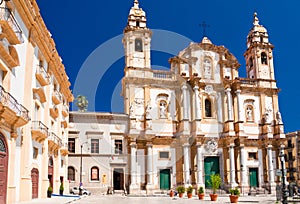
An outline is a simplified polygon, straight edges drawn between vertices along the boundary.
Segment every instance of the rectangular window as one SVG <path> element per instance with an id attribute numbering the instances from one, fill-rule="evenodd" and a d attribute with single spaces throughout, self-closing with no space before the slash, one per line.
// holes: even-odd
<path id="1" fill-rule="evenodd" d="M 91 139 L 91 153 L 99 153 L 99 139 Z"/>
<path id="2" fill-rule="evenodd" d="M 256 160 L 257 158 L 257 153 L 255 152 L 249 152 L 248 155 L 249 160 Z"/>
<path id="3" fill-rule="evenodd" d="M 167 151 L 162 151 L 160 152 L 159 153 L 159 158 L 162 159 L 169 159 L 169 152 Z"/>
<path id="4" fill-rule="evenodd" d="M 33 159 L 37 159 L 38 155 L 38 148 L 34 147 L 33 148 Z"/>
<path id="5" fill-rule="evenodd" d="M 75 153 L 75 138 L 69 138 L 68 141 L 68 151 L 71 153 Z"/>
<path id="6" fill-rule="evenodd" d="M 64 160 L 61 160 L 61 168 L 63 168 L 64 164 Z"/>
<path id="7" fill-rule="evenodd" d="M 122 140 L 115 140 L 115 154 L 122 154 Z"/>

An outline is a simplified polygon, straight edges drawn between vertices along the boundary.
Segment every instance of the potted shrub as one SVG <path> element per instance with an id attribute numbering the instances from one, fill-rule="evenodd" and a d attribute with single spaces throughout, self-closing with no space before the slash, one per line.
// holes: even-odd
<path id="1" fill-rule="evenodd" d="M 63 183 L 62 181 L 59 189 L 59 194 L 62 195 L 63 195 L 64 188 Z"/>
<path id="2" fill-rule="evenodd" d="M 219 174 L 214 174 L 210 176 L 211 181 L 208 183 L 211 185 L 213 192 L 211 195 L 210 193 L 211 201 L 216 201 L 218 197 L 217 193 L 216 195 L 216 190 L 220 188 L 221 184 L 222 183 L 221 178 Z"/>
<path id="3" fill-rule="evenodd" d="M 193 188 L 194 187 L 190 186 L 186 188 L 188 198 L 192 198 Z"/>
<path id="4" fill-rule="evenodd" d="M 183 186 L 178 186 L 176 190 L 177 190 L 178 193 L 180 198 L 182 198 L 184 193 L 185 193 L 185 187 Z"/>
<path id="5" fill-rule="evenodd" d="M 204 187 L 200 186 L 198 189 L 198 197 L 200 200 L 204 200 Z"/>
<path id="6" fill-rule="evenodd" d="M 230 202 L 233 203 L 237 203 L 238 201 L 238 200 L 240 193 L 239 189 L 237 187 L 234 189 L 230 189 L 230 193 L 229 198 L 230 196 Z"/>
<path id="7" fill-rule="evenodd" d="M 53 190 L 51 186 L 49 186 L 47 190 L 47 197 L 50 198 L 51 198 L 51 197 Z"/>

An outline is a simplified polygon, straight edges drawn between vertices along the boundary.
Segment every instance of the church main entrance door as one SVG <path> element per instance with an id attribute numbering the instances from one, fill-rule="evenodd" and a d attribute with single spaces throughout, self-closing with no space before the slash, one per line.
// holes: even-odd
<path id="1" fill-rule="evenodd" d="M 249 177 L 250 183 L 250 187 L 258 187 L 258 176 L 257 178 L 258 173 L 258 169 L 256 168 L 249 168 L 249 175 L 250 179 Z"/>
<path id="2" fill-rule="evenodd" d="M 210 179 L 210 176 L 213 174 L 218 174 L 220 173 L 219 166 L 219 157 L 206 157 L 204 161 L 204 165 L 205 179 L 205 185 L 206 187 L 210 187 L 209 183 Z"/>
<path id="3" fill-rule="evenodd" d="M 160 189 L 165 190 L 169 190 L 170 188 L 170 169 L 162 169 L 164 170 L 160 170 Z"/>

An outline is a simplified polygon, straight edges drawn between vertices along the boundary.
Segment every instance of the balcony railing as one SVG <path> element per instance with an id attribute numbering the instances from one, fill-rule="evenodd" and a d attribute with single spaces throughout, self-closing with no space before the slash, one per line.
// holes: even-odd
<path id="1" fill-rule="evenodd" d="M 41 85 L 42 86 L 48 85 L 50 82 L 50 77 L 42 65 L 37 65 L 36 73 L 36 77 Z"/>
<path id="2" fill-rule="evenodd" d="M 257 85 L 257 80 L 255 80 L 247 78 L 236 78 L 241 84 L 250 85 Z"/>
<path id="3" fill-rule="evenodd" d="M 49 132 L 49 136 L 48 139 L 52 141 L 57 145 L 61 147 L 62 146 L 62 142 L 61 138 L 58 137 L 55 133 L 51 132 L 50 134 Z"/>
<path id="4" fill-rule="evenodd" d="M 11 39 L 7 39 L 13 44 L 23 43 L 22 33 L 22 31 L 15 18 L 13 14 L 9 8 L 1 7 L 0 8 L 0 24 L 7 23 L 10 27 L 12 31 L 13 32 L 15 33 L 15 37 L 9 33 L 7 33 L 6 37 Z"/>
<path id="5" fill-rule="evenodd" d="M 17 116 L 19 116 L 28 122 L 30 119 L 29 115 L 29 111 L 22 105 L 18 103 L 18 102 L 10 93 L 6 92 L 4 88 L 0 85 L 0 102 L 2 106 L 5 106 L 12 110 L 16 115 Z"/>
<path id="6" fill-rule="evenodd" d="M 172 79 L 172 73 L 163 71 L 153 71 L 153 76 L 154 78 L 165 79 Z"/>
<path id="7" fill-rule="evenodd" d="M 66 117 L 69 115 L 69 106 L 65 104 L 62 106 L 62 114 L 65 118 Z"/>
<path id="8" fill-rule="evenodd" d="M 33 139 L 39 142 L 44 141 L 48 136 L 48 127 L 40 121 L 32 121 L 32 128 L 31 126 L 32 137 Z"/>
<path id="9" fill-rule="evenodd" d="M 54 90 L 52 95 L 52 99 L 53 101 L 56 105 L 60 104 L 62 100 L 62 96 L 60 92 L 58 90 Z"/>

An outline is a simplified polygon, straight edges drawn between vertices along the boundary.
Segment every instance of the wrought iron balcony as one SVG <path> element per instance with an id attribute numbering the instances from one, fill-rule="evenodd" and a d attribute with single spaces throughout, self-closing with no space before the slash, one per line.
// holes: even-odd
<path id="1" fill-rule="evenodd" d="M 57 105 L 60 104 L 62 101 L 62 97 L 61 93 L 57 90 L 54 90 L 52 96 L 52 100 L 56 106 Z"/>
<path id="2" fill-rule="evenodd" d="M 69 115 L 69 106 L 65 104 L 62 106 L 62 114 L 65 118 L 66 117 Z"/>
<path id="3" fill-rule="evenodd" d="M 50 77 L 48 73 L 46 71 L 43 66 L 39 65 L 37 65 L 36 73 L 36 77 L 39 82 L 41 86 L 49 85 L 50 83 Z"/>
<path id="4" fill-rule="evenodd" d="M 5 37 L 12 45 L 17 44 L 23 43 L 22 32 L 22 31 L 15 18 L 13 14 L 9 8 L 1 7 L 0 8 L 0 24 L 2 29 L 2 33 L 0 34 L 0 38 L 4 38 Z"/>
<path id="5" fill-rule="evenodd" d="M 59 112 L 58 108 L 54 105 L 51 109 L 50 107 L 50 113 L 51 117 L 55 119 L 56 118 L 59 116 Z"/>
<path id="6" fill-rule="evenodd" d="M 40 142 L 44 141 L 48 136 L 48 127 L 40 121 L 32 121 L 31 134 L 32 132 L 32 138 L 37 141 Z"/>
<path id="7" fill-rule="evenodd" d="M 39 99 L 41 103 L 42 103 L 46 102 L 47 98 L 46 99 L 46 94 L 44 88 L 45 87 L 39 87 L 37 88 L 33 88 L 34 98 L 35 99 Z"/>
<path id="8" fill-rule="evenodd" d="M 62 145 L 62 141 L 61 138 L 58 137 L 55 133 L 51 132 L 50 134 L 49 132 L 48 141 L 48 147 L 50 151 L 55 151 L 59 149 Z"/>
<path id="9" fill-rule="evenodd" d="M 24 106 L 19 103 L 18 102 L 10 93 L 6 92 L 4 88 L 0 85 L 0 107 L 1 117 L 3 117 L 8 124 L 13 125 L 16 127 L 18 127 L 22 126 L 26 124 L 30 121 L 29 112 Z"/>
<path id="10" fill-rule="evenodd" d="M 61 155 L 65 156 L 69 154 L 68 147 L 68 143 L 64 143 L 61 148 L 60 151 Z"/>

